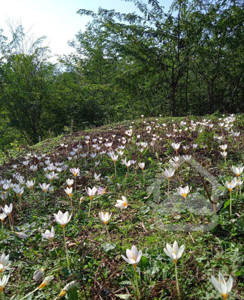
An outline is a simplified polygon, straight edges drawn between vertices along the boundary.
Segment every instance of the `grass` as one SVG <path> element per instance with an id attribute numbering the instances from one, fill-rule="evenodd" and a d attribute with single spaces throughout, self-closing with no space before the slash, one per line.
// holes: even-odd
<path id="1" fill-rule="evenodd" d="M 210 281 L 211 275 L 217 276 L 220 270 L 227 280 L 229 276 L 233 277 L 234 285 L 227 299 L 244 299 L 244 250 L 243 245 L 244 223 L 244 196 L 233 189 L 233 212 L 231 217 L 229 211 L 229 193 L 222 183 L 235 177 L 230 166 L 243 164 L 244 147 L 241 137 L 235 139 L 224 129 L 224 143 L 228 145 L 227 164 L 220 154 L 219 142 L 212 137 L 222 135 L 218 118 L 211 116 L 204 122 L 195 118 L 196 130 L 192 130 L 189 118 L 172 119 L 154 118 L 104 126 L 100 128 L 47 140 L 27 149 L 0 167 L 2 179 L 12 179 L 12 183 L 18 183 L 18 179 L 12 175 L 17 173 L 24 178 L 19 180 L 25 188 L 22 197 L 22 210 L 20 210 L 18 197 L 10 186 L 8 197 L 2 196 L 2 206 L 14 203 L 12 215 L 15 228 L 12 230 L 6 217 L 0 235 L 0 253 L 9 254 L 11 263 L 2 275 L 10 273 L 10 279 L 3 292 L 5 299 L 20 299 L 37 288 L 45 277 L 50 275 L 55 276 L 51 282 L 31 295 L 27 299 L 95 299 L 139 299 L 134 274 L 134 268 L 120 257 L 134 245 L 142 252 L 142 257 L 137 266 L 138 282 L 141 299 L 179 299 L 177 292 L 174 263 L 164 252 L 165 245 L 177 241 L 179 245 L 185 245 L 185 250 L 177 264 L 181 299 L 221 299 L 221 295 L 215 290 Z M 204 203 L 213 210 L 207 196 L 213 195 L 213 182 L 206 177 L 199 176 L 198 169 L 186 162 L 181 165 L 170 180 L 170 191 L 167 195 L 167 180 L 162 176 L 164 169 L 172 166 L 169 160 L 176 155 L 171 146 L 172 142 L 182 142 L 178 155 L 190 154 L 199 163 L 203 171 L 208 171 L 219 184 L 219 209 L 216 213 L 200 213 L 199 205 Z M 107 154 L 98 154 L 102 151 L 110 151 L 105 145 L 108 141 L 113 143 L 111 150 L 123 145 L 122 140 L 126 140 L 123 157 L 116 163 L 117 176 L 115 178 L 113 162 Z M 59 173 L 55 170 L 59 178 L 50 181 L 45 177 L 51 170 L 44 171 L 48 155 L 51 163 L 64 163 L 68 169 Z M 70 265 L 67 264 L 64 240 L 62 227 L 56 222 L 54 215 L 59 211 L 72 213 L 71 219 L 65 227 L 65 239 Z M 73 167 L 80 168 L 80 174 L 76 179 L 76 193 L 73 185 L 72 203 L 64 191 L 67 186 L 66 179 L 74 177 L 69 170 Z M 106 193 L 95 196 L 92 200 L 90 218 L 88 214 L 90 201 L 85 188 L 95 186 L 106 187 Z M 90 156 L 73 158 L 70 154 L 79 145 L 78 154 L 91 151 L 95 143 L 101 147 L 94 160 Z M 242 114 L 230 123 L 234 132 L 243 131 L 244 118 Z M 190 187 L 191 191 L 185 200 L 177 194 L 177 187 L 186 185 Z M 113 213 L 107 225 L 108 232 L 98 216 L 101 211 Z M 42 234 L 53 226 L 55 230 L 54 244 L 49 240 L 42 238 Z M 44 207 L 44 194 L 38 184 L 49 182 L 55 191 L 46 193 Z M 116 200 L 126 197 L 128 201 L 128 208 L 121 210 L 115 207 Z M 33 273 L 39 269 L 45 269 L 43 277 L 37 283 L 33 278 Z M 70 286 L 65 296 L 57 297 L 67 284 L 74 281 L 74 285 Z M 31 179 L 35 180 L 34 190 L 29 190 L 24 183 Z M 127 169 L 121 162 L 125 159 L 137 161 Z M 148 142 L 147 146 L 140 153 L 139 141 Z M 27 238 L 23 239 L 16 234 L 25 230 Z M 29 171 L 29 165 L 36 165 L 38 170 L 34 172 Z M 143 171 L 138 167 L 138 162 L 145 162 L 145 167 Z M 94 173 L 101 174 L 101 181 L 95 181 Z M 149 190 L 158 183 L 157 194 Z M 214 125 L 212 129 L 206 124 L 208 119 Z M 191 146 L 198 143 L 198 148 L 194 151 Z M 28 168 L 22 162 L 29 159 Z M 132 128 L 131 137 L 125 132 Z M 2 180 L 1 191 L 5 192 Z M 210 230 L 207 225 L 214 223 Z M 185 151 L 182 146 L 190 146 Z M 88 143 L 84 143 L 88 134 Z M 101 162 L 96 167 L 94 162 Z M 173 207 L 170 201 L 177 205 Z"/>

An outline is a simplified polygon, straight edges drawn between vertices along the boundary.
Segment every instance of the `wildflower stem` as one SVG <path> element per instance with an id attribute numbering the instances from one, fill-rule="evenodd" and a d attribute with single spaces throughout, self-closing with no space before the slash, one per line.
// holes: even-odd
<path id="1" fill-rule="evenodd" d="M 116 166 L 116 162 L 114 162 L 115 172 L 115 179 L 117 175 Z"/>
<path id="2" fill-rule="evenodd" d="M 68 269 L 70 269 L 70 264 L 69 259 L 67 246 L 65 238 L 65 227 L 64 225 L 63 230 L 64 242 L 65 246 L 66 256 Z"/>
<path id="3" fill-rule="evenodd" d="M 10 229 L 11 227 L 13 231 L 14 229 L 14 224 L 13 219 L 11 213 L 9 213 L 8 216 L 9 217 Z"/>
<path id="4" fill-rule="evenodd" d="M 176 282 L 176 286 L 179 299 L 180 297 L 180 292 L 178 280 L 177 264 L 177 260 L 175 263 L 175 268 Z"/>
<path id="5" fill-rule="evenodd" d="M 135 272 L 135 277 L 136 285 L 137 295 L 139 299 L 140 297 L 140 293 L 138 285 L 138 276 L 136 270 L 136 265 L 133 265 Z"/>
<path id="6" fill-rule="evenodd" d="M 109 234 L 107 224 L 105 224 L 106 230 L 108 236 L 109 238 Z"/>
<path id="7" fill-rule="evenodd" d="M 92 199 L 90 199 L 90 203 L 89 208 L 88 217 L 90 217 L 90 213 L 91 207 Z"/>
<path id="8" fill-rule="evenodd" d="M 230 190 L 230 215 L 232 215 L 232 193 Z"/>

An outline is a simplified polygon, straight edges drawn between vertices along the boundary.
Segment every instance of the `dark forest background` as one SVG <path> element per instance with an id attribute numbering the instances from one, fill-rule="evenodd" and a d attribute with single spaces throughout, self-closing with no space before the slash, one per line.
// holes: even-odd
<path id="1" fill-rule="evenodd" d="M 12 29 L 12 39 L 7 39 L 0 28 L 0 149 L 4 150 L 16 143 L 33 144 L 48 137 L 58 135 L 70 129 L 75 130 L 136 118 L 142 114 L 146 116 L 180 116 L 212 114 L 217 112 L 224 113 L 238 113 L 244 111 L 244 2 L 236 0 L 198 0 L 194 1 L 178 0 L 174 1 L 169 12 L 165 12 L 157 0 L 133 1 L 141 13 L 122 14 L 118 12 L 101 8 L 96 12 L 80 9 L 77 14 L 93 16 L 93 21 L 88 24 L 85 32 L 78 32 L 73 41 L 68 41 L 75 54 L 59 57 L 57 63 L 50 62 L 50 49 L 43 46 L 44 37 L 34 40 L 26 34 L 22 24 Z"/>

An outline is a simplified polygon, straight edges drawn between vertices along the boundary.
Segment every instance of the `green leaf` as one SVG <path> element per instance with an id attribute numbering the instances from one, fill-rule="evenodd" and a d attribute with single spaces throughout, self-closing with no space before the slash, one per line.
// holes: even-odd
<path id="1" fill-rule="evenodd" d="M 69 289 L 67 292 L 67 299 L 70 300 L 78 300 L 78 297 L 77 286 L 73 285 L 75 286 L 73 286 L 70 288 Z"/>
<path id="2" fill-rule="evenodd" d="M 224 208 L 228 207 L 230 204 L 230 199 L 224 204 Z"/>

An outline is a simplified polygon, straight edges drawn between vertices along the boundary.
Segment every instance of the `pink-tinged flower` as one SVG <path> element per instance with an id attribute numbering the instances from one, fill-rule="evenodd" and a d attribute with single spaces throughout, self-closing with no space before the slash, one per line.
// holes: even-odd
<path id="1" fill-rule="evenodd" d="M 80 169 L 78 168 L 71 168 L 70 171 L 75 177 L 79 175 L 80 173 Z"/>
<path id="2" fill-rule="evenodd" d="M 107 194 L 106 193 L 107 188 L 105 187 L 106 188 L 100 187 L 98 187 L 97 190 L 97 195 Z"/>

